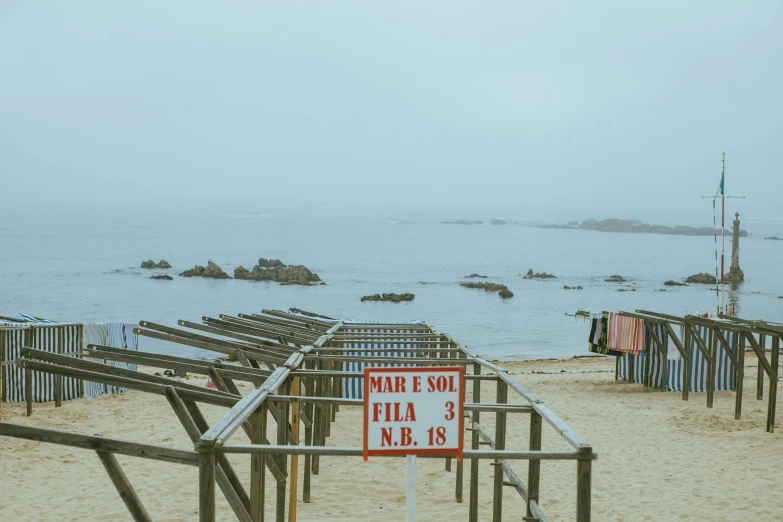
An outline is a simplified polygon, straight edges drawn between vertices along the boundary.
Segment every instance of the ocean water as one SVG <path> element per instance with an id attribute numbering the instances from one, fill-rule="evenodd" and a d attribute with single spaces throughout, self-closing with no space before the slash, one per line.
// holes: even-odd
<path id="1" fill-rule="evenodd" d="M 101 210 L 88 208 L 40 212 L 0 209 L 0 314 L 23 312 L 59 321 L 152 321 L 174 326 L 179 319 L 198 321 L 205 315 L 252 313 L 267 308 L 297 307 L 340 318 L 363 320 L 423 320 L 485 356 L 499 359 L 562 357 L 585 353 L 589 324 L 566 315 L 579 309 L 612 311 L 644 309 L 677 314 L 715 311 L 715 292 L 702 285 L 663 289 L 662 282 L 704 271 L 714 273 L 713 238 L 540 229 L 529 224 L 465 226 L 440 224 L 451 216 L 385 212 L 353 214 L 348 208 L 282 208 L 266 212 L 201 208 L 179 211 Z M 742 224 L 752 235 L 741 240 L 741 263 L 747 281 L 725 297 L 737 305 L 741 317 L 783 321 L 783 279 L 779 273 L 783 242 L 762 240 L 765 235 L 783 235 L 783 221 L 748 219 Z M 230 275 L 239 264 L 251 269 L 259 257 L 278 258 L 289 264 L 305 264 L 328 284 L 314 287 L 282 286 L 274 283 L 175 277 L 182 270 L 214 260 Z M 465 276 L 474 272 L 490 276 L 488 280 L 506 284 L 516 295 L 504 301 L 495 294 L 459 287 Z M 141 349 L 188 356 L 208 355 L 200 350 L 142 338 Z M 416 300 L 409 303 L 361 303 L 360 296 L 379 292 L 413 292 Z M 175 267 L 167 271 L 139 270 L 140 261 L 166 259 Z M 521 278 L 529 268 L 556 274 L 557 279 L 541 281 Z M 616 273 L 628 278 L 627 285 L 609 284 L 602 279 Z M 149 275 L 164 272 L 175 276 L 173 281 L 150 280 Z M 564 291 L 563 285 L 585 287 L 580 291 Z M 635 288 L 635 292 L 616 292 L 619 287 Z"/>

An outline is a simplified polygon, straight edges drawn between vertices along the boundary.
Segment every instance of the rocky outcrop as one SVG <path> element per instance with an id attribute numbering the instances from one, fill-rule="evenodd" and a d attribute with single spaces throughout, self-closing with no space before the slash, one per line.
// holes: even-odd
<path id="1" fill-rule="evenodd" d="M 567 225 L 559 225 L 553 224 L 541 225 L 542 228 L 557 229 L 569 229 L 590 230 L 604 232 L 647 233 L 667 234 L 672 235 L 703 236 L 712 236 L 715 229 L 708 227 L 673 226 L 654 225 L 646 224 L 636 220 L 630 220 L 613 218 L 601 220 L 589 219 L 577 225 L 570 223 Z M 745 237 L 748 235 L 746 231 L 742 230 L 740 236 Z"/>
<path id="2" fill-rule="evenodd" d="M 783 237 L 772 236 L 770 237 L 763 238 L 766 240 L 774 240 L 776 241 L 783 240 Z"/>
<path id="3" fill-rule="evenodd" d="M 384 293 L 382 294 L 376 294 L 363 296 L 361 299 L 362 302 L 369 301 L 392 302 L 398 303 L 399 302 L 410 301 L 414 300 L 414 294 L 410 293 L 397 294 L 395 293 Z"/>
<path id="4" fill-rule="evenodd" d="M 545 273 L 547 272 L 536 273 L 530 268 L 527 273 L 523 278 L 526 279 L 542 279 L 557 278 L 553 274 Z"/>
<path id="5" fill-rule="evenodd" d="M 281 260 L 277 259 L 271 259 L 259 258 L 258 262 L 258 266 L 264 268 L 280 268 L 286 266 Z"/>
<path id="6" fill-rule="evenodd" d="M 620 275 L 614 274 L 616 275 L 612 275 L 604 280 L 605 282 L 616 283 L 622 283 L 626 282 L 626 279 Z"/>
<path id="7" fill-rule="evenodd" d="M 166 274 L 162 275 L 159 275 L 151 276 L 150 279 L 161 280 L 169 280 L 167 281 L 173 280 L 173 277 L 169 275 L 164 275 Z"/>
<path id="8" fill-rule="evenodd" d="M 482 225 L 484 221 L 475 220 L 471 221 L 463 220 L 459 220 L 457 221 L 444 221 L 440 223 L 445 224 L 466 225 Z"/>
<path id="9" fill-rule="evenodd" d="M 564 285 L 563 289 L 568 290 L 583 290 L 583 287 L 581 286 L 572 287 L 570 286 Z"/>
<path id="10" fill-rule="evenodd" d="M 732 267 L 729 273 L 724 274 L 724 282 L 732 284 L 740 283 L 744 281 L 744 272 L 738 267 Z"/>
<path id="11" fill-rule="evenodd" d="M 172 267 L 166 260 L 160 260 L 157 264 L 152 259 L 141 262 L 141 269 L 167 269 Z"/>
<path id="12" fill-rule="evenodd" d="M 688 277 L 685 281 L 686 283 L 701 284 L 716 284 L 717 282 L 716 277 L 708 273 L 700 273 Z"/>
<path id="13" fill-rule="evenodd" d="M 207 265 L 207 267 L 199 266 L 198 265 L 193 268 L 180 273 L 180 276 L 185 277 L 199 277 L 221 279 L 228 279 L 231 277 L 223 271 L 217 264 L 210 260 Z"/>
<path id="14" fill-rule="evenodd" d="M 505 225 L 508 223 L 504 220 L 498 219 L 492 219 L 491 221 L 491 225 Z"/>
<path id="15" fill-rule="evenodd" d="M 253 267 L 252 272 L 241 266 L 234 270 L 234 279 L 257 281 L 267 281 L 276 282 L 287 285 L 311 285 L 322 282 L 319 276 L 304 266 L 300 265 L 285 265 L 279 260 L 268 260 L 260 257 L 258 264 Z"/>
<path id="16" fill-rule="evenodd" d="M 637 290 L 634 288 L 621 288 L 616 291 L 618 292 L 634 292 Z"/>
<path id="17" fill-rule="evenodd" d="M 685 283 L 683 283 L 672 280 L 668 280 L 663 283 L 665 287 L 666 286 L 689 286 Z"/>
<path id="18" fill-rule="evenodd" d="M 474 273 L 472 274 L 464 277 L 467 278 L 488 278 L 488 276 L 484 275 L 480 275 L 476 273 Z"/>
<path id="19" fill-rule="evenodd" d="M 501 298 L 506 299 L 513 297 L 514 294 L 504 285 L 496 283 L 482 282 L 478 283 L 468 282 L 461 282 L 460 285 L 466 288 L 479 289 L 483 290 L 487 292 L 497 292 Z"/>

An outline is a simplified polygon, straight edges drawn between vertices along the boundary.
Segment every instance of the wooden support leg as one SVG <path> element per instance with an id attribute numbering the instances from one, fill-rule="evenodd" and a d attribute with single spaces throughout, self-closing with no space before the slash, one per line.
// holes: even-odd
<path id="1" fill-rule="evenodd" d="M 717 354 L 717 349 L 716 345 L 717 341 L 714 336 L 714 333 L 711 328 L 708 334 L 708 340 L 707 347 L 709 351 L 710 359 L 707 363 L 708 372 L 707 377 L 707 407 L 712 409 L 714 401 L 715 384 L 716 380 L 715 380 L 717 368 L 716 362 Z"/>
<path id="2" fill-rule="evenodd" d="M 264 522 L 264 517 L 266 461 L 266 454 L 251 454 L 251 476 L 250 497 L 251 517 L 254 522 Z M 258 410 L 251 415 L 251 444 L 263 444 L 266 439 L 267 409 L 266 404 L 262 403 Z"/>
<path id="3" fill-rule="evenodd" d="M 500 460 L 495 459 L 494 472 L 493 497 L 493 522 L 502 522 L 502 509 L 504 473 Z M 506 412 L 496 412 L 495 439 L 495 450 L 501 450 L 505 449 L 506 420 Z M 507 401 L 507 384 L 498 378 L 497 385 L 497 404 L 505 404 Z"/>
<path id="4" fill-rule="evenodd" d="M 591 518 L 591 467 L 592 461 L 588 459 L 577 461 L 577 522 L 590 522 Z"/>
<path id="5" fill-rule="evenodd" d="M 766 431 L 771 433 L 774 432 L 777 388 L 778 382 L 779 348 L 780 336 L 775 336 L 772 340 L 772 344 L 770 362 L 771 368 L 773 373 L 770 377 L 768 405 L 767 429 Z"/>
<path id="6" fill-rule="evenodd" d="M 304 466 L 303 495 L 303 501 L 308 504 L 311 499 L 311 471 L 312 459 L 310 455 L 305 455 Z M 313 444 L 313 426 L 316 424 L 313 416 L 314 408 L 312 403 L 305 403 L 305 412 L 310 421 L 309 425 L 305 426 L 305 445 L 309 446 Z M 314 379 L 307 377 L 307 391 L 310 396 L 314 395 Z"/>
<path id="7" fill-rule="evenodd" d="M 480 460 L 475 458 L 471 458 L 470 481 L 470 494 L 469 517 L 469 522 L 478 522 L 478 489 L 479 467 Z M 480 403 L 480 398 L 481 382 L 478 378 L 473 381 L 472 399 L 474 403 Z M 471 448 L 476 451 L 479 447 L 479 436 L 478 432 L 472 424 L 471 427 Z M 473 375 L 480 375 L 482 367 L 478 364 L 473 364 Z M 473 423 L 479 423 L 479 411 L 473 411 Z"/>
<path id="8" fill-rule="evenodd" d="M 740 334 L 736 352 L 738 362 L 735 367 L 735 394 L 735 420 L 741 420 L 743 391 L 744 384 L 745 342 L 744 336 Z"/>
<path id="9" fill-rule="evenodd" d="M 287 432 L 288 404 L 283 402 L 278 402 L 278 408 L 277 431 L 277 445 L 286 445 L 288 441 Z M 281 478 L 277 483 L 276 512 L 276 522 L 285 522 L 286 498 L 286 478 Z M 284 453 L 277 456 L 278 466 L 281 470 L 287 470 L 287 457 Z M 286 382 L 283 386 L 285 394 L 290 394 L 290 382 Z"/>
<path id="10" fill-rule="evenodd" d="M 25 383 L 26 405 L 26 416 L 29 417 L 32 415 L 33 405 L 33 375 L 31 370 L 25 367 Z"/>
<path id="11" fill-rule="evenodd" d="M 144 507 L 131 484 L 127 478 L 115 456 L 111 452 L 103 451 L 96 451 L 96 452 L 119 494 L 135 522 L 153 522 L 151 518 Z"/>
<path id="12" fill-rule="evenodd" d="M 764 370 L 760 360 L 757 365 L 757 400 L 763 400 L 764 375 Z M 765 335 L 761 334 L 759 336 L 759 346 L 761 350 L 761 354 L 765 354 L 765 349 L 766 339 Z"/>
<path id="13" fill-rule="evenodd" d="M 528 461 L 527 507 L 526 516 L 531 518 L 535 518 L 530 507 L 530 502 L 534 501 L 538 504 L 539 496 L 540 466 L 540 460 L 536 459 L 532 459 Z M 540 451 L 542 440 L 542 417 L 535 411 L 531 413 L 530 422 L 530 451 Z"/>
<path id="14" fill-rule="evenodd" d="M 216 473 L 215 456 L 213 452 L 201 452 L 199 455 L 199 522 L 216 522 L 216 512 L 215 483 Z"/>
<path id="15" fill-rule="evenodd" d="M 291 455 L 291 462 L 290 483 L 289 504 L 289 522 L 296 522 L 297 509 L 298 473 L 298 455 Z M 299 433 L 300 423 L 299 416 L 300 402 L 293 402 L 290 404 L 291 414 L 291 429 L 297 445 L 299 441 Z M 291 395 L 296 396 L 300 396 L 300 377 L 294 377 L 293 380 Z"/>

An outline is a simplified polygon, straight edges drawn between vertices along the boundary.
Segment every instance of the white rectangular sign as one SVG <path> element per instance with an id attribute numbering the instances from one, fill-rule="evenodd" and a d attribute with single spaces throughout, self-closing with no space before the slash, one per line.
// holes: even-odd
<path id="1" fill-rule="evenodd" d="M 431 453 L 454 454 L 457 459 L 461 459 L 463 444 L 464 367 L 421 367 L 417 368 L 364 368 L 364 459 L 369 455 L 400 454 L 422 454 Z"/>

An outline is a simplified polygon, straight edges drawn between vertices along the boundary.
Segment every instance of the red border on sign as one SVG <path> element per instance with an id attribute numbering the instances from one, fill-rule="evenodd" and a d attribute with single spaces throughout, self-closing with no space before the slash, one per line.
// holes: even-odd
<path id="1" fill-rule="evenodd" d="M 363 422 L 363 460 L 367 460 L 369 455 L 384 455 L 443 454 L 455 454 L 456 460 L 461 461 L 464 442 L 464 424 L 465 368 L 461 367 L 414 367 L 396 368 L 364 367 L 363 402 L 364 417 Z M 407 449 L 387 450 L 369 450 L 368 445 L 369 375 L 374 372 L 425 372 L 458 372 L 460 385 L 458 414 L 460 435 L 457 449 L 451 448 L 435 448 L 429 449 L 425 448 L 414 450 Z"/>

